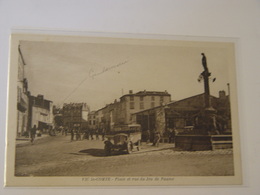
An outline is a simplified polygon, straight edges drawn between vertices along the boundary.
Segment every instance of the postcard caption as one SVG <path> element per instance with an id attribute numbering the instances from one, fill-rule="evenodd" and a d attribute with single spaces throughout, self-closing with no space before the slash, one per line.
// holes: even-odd
<path id="1" fill-rule="evenodd" d="M 118 182 L 116 183 L 121 182 L 151 182 L 156 181 L 165 182 L 174 181 L 174 178 L 172 177 L 83 177 L 82 180 L 82 182 Z"/>

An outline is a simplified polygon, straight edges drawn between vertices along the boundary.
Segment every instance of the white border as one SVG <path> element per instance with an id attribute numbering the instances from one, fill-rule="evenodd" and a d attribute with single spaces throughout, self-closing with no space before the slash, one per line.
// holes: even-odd
<path id="1" fill-rule="evenodd" d="M 78 194 L 83 194 L 87 193 L 96 194 L 106 193 L 110 194 L 142 194 L 144 193 L 155 194 L 161 193 L 166 194 L 170 194 L 174 193 L 179 194 L 218 194 L 222 193 L 231 194 L 257 194 L 260 190 L 259 182 L 260 178 L 260 157 L 257 152 L 260 148 L 259 139 L 259 126 L 258 122 L 260 113 L 259 108 L 259 99 L 260 95 L 259 86 L 258 75 L 260 71 L 259 63 L 260 37 L 260 23 L 259 25 L 260 12 L 259 1 L 251 0 L 246 1 L 242 0 L 232 1 L 221 0 L 217 1 L 200 0 L 194 1 L 169 1 L 163 0 L 159 2 L 147 0 L 137 1 L 128 0 L 119 2 L 115 0 L 106 1 L 110 3 L 104 5 L 105 1 L 74 1 L 70 5 L 67 0 L 63 5 L 60 1 L 52 0 L 38 1 L 38 5 L 34 0 L 13 1 L 15 0 L 3 0 L 0 4 L 0 51 L 1 55 L 0 62 L 0 88 L 2 92 L 0 96 L 0 105 L 1 111 L 0 120 L 1 130 L 5 129 L 6 110 L 7 98 L 7 66 L 8 62 L 9 34 L 14 27 L 18 27 L 38 29 L 61 29 L 77 31 L 123 32 L 130 33 L 142 33 L 198 36 L 221 37 L 236 37 L 240 39 L 239 44 L 239 55 L 237 63 L 239 109 L 240 115 L 241 142 L 244 182 L 244 186 L 237 187 L 231 186 L 208 188 L 203 187 L 177 188 L 157 189 L 145 188 L 139 189 L 131 188 L 131 190 L 119 189 L 114 190 L 102 189 L 96 190 L 92 188 L 87 190 L 63 189 L 32 189 L 24 188 L 8 189 L 0 188 L 0 194 L 47 194 L 52 194 L 61 193 L 66 195 L 75 192 Z M 1 174 L 2 176 L 0 180 L 3 186 L 5 143 L 5 136 L 1 136 L 0 146 L 1 160 Z M 125 8 L 123 13 L 119 8 Z"/>

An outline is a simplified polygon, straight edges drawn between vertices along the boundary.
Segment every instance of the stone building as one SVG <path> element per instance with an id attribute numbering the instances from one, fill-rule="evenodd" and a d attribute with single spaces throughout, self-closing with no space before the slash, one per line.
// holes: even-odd
<path id="1" fill-rule="evenodd" d="M 44 96 L 42 95 L 38 95 L 37 97 L 29 95 L 29 120 L 28 119 L 30 128 L 32 128 L 35 124 L 38 129 L 43 131 L 44 132 L 48 130 L 49 128 L 53 128 L 54 123 L 53 125 L 54 120 L 53 115 L 53 105 L 52 101 L 44 99 Z"/>
<path id="2" fill-rule="evenodd" d="M 29 95 L 28 89 L 28 85 L 27 80 L 25 74 L 25 64 L 26 66 L 21 50 L 19 46 L 18 50 L 19 54 L 18 63 L 18 69 L 17 88 L 17 127 L 16 131 L 17 137 L 21 136 L 25 132 L 28 130 L 28 118 L 29 102 L 28 93 Z"/>
<path id="3" fill-rule="evenodd" d="M 89 110 L 90 112 L 89 106 L 85 103 L 72 103 L 66 104 L 66 102 L 63 106 L 63 126 L 70 128 L 77 127 L 83 128 L 87 128 L 88 126 L 88 120 Z"/>
<path id="4" fill-rule="evenodd" d="M 118 116 L 118 123 L 121 124 L 130 124 L 132 121 L 132 114 L 146 109 L 150 109 L 156 107 L 169 103 L 171 100 L 171 95 L 166 91 L 162 92 L 154 91 L 146 91 L 146 90 L 135 93 L 133 93 L 130 89 L 129 93 L 120 97 L 120 104 L 118 108 L 118 113 L 123 113 Z"/>
<path id="5" fill-rule="evenodd" d="M 197 126 L 198 119 L 201 113 L 205 107 L 204 94 L 200 94 L 195 96 L 194 96 L 177 101 L 168 103 L 169 104 L 159 106 L 141 111 L 132 114 L 132 118 L 133 122 L 140 124 L 143 132 L 148 130 L 153 131 L 159 131 L 162 135 L 170 129 L 177 129 L 180 133 L 188 129 L 192 129 Z M 218 128 L 222 131 L 231 131 L 231 124 L 230 109 L 229 96 L 226 95 L 224 91 L 219 91 L 219 97 L 210 96 L 211 103 L 212 107 L 216 110 L 216 117 Z"/>
<path id="6" fill-rule="evenodd" d="M 96 111 L 91 111 L 88 115 L 88 128 L 92 130 L 95 130 L 97 128 L 96 121 Z"/>
<path id="7" fill-rule="evenodd" d="M 106 131 L 110 131 L 113 127 L 118 122 L 118 118 L 120 115 L 118 108 L 119 108 L 120 104 L 121 103 L 115 100 L 115 102 L 110 104 L 108 104 L 104 107 L 95 112 L 95 122 L 96 126 L 95 127 L 100 130 L 105 129 Z"/>
<path id="8" fill-rule="evenodd" d="M 131 124 L 133 122 L 131 116 L 132 118 L 132 114 L 139 111 L 156 107 L 160 105 L 164 105 L 170 102 L 171 100 L 171 95 L 166 91 L 162 92 L 152 91 L 142 91 L 135 93 L 131 90 L 130 89 L 129 93 L 122 96 L 119 101 L 115 99 L 114 103 L 109 104 L 102 108 L 96 112 L 96 122 L 97 128 L 104 128 L 108 131 L 112 129 L 114 126 L 119 125 Z"/>
<path id="9" fill-rule="evenodd" d="M 63 127 L 63 112 L 62 108 L 60 108 L 54 105 L 53 108 L 54 125 L 54 127 L 57 129 L 61 127 L 62 125 Z"/>

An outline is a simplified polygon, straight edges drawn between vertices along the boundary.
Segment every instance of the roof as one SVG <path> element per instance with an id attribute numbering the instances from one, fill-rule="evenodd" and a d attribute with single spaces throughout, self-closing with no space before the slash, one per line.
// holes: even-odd
<path id="1" fill-rule="evenodd" d="M 89 106 L 85 103 L 71 103 L 67 104 L 69 103 L 65 103 L 64 102 L 63 107 L 69 107 L 73 108 L 78 107 L 85 107 L 83 106 L 87 107 Z"/>
<path id="2" fill-rule="evenodd" d="M 175 103 L 179 103 L 179 102 L 194 98 L 200 96 L 204 95 L 204 93 L 196 95 L 186 98 L 185 98 L 181 100 L 176 101 L 172 101 L 164 105 L 162 105 L 155 107 L 147 109 L 133 113 L 134 114 L 138 114 L 140 113 L 149 111 L 157 109 L 161 107 L 169 106 L 170 105 L 174 105 Z M 210 97 L 217 98 L 214 96 L 210 95 Z M 178 113 L 176 112 L 176 114 L 180 114 Z"/>
<path id="3" fill-rule="evenodd" d="M 170 105 L 178 103 L 182 101 L 186 101 L 186 100 L 201 96 L 205 95 L 204 94 L 204 93 L 196 95 L 190 97 L 175 101 L 169 103 L 166 105 Z M 218 99 L 217 98 L 217 97 L 210 95 L 210 97 Z"/>
<path id="4" fill-rule="evenodd" d="M 162 105 L 151 108 L 145 109 L 131 114 L 136 114 L 148 111 L 152 110 L 156 110 L 156 109 L 164 107 L 168 105 L 169 104 L 164 104 L 166 105 Z"/>
<path id="5" fill-rule="evenodd" d="M 53 101 L 42 98 L 42 99 L 37 96 L 30 95 L 29 98 L 37 100 L 41 100 L 45 102 L 53 102 Z"/>
<path id="6" fill-rule="evenodd" d="M 161 92 L 163 91 L 149 91 L 143 90 L 145 91 L 140 91 L 136 93 L 132 93 L 126 94 L 120 97 L 120 99 L 126 96 L 172 96 L 166 91 Z"/>

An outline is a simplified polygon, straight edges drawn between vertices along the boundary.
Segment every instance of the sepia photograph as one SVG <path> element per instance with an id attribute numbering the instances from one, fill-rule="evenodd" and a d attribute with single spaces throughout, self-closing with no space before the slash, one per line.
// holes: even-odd
<path id="1" fill-rule="evenodd" d="M 234 40 L 212 41 L 174 39 L 169 37 L 146 38 L 101 37 L 22 34 L 12 34 L 10 41 L 9 88 L 7 130 L 5 184 L 9 186 L 120 186 L 124 185 L 143 186 L 156 185 L 160 186 L 179 185 L 221 185 L 242 184 L 238 118 L 236 74 L 236 44 Z"/>

